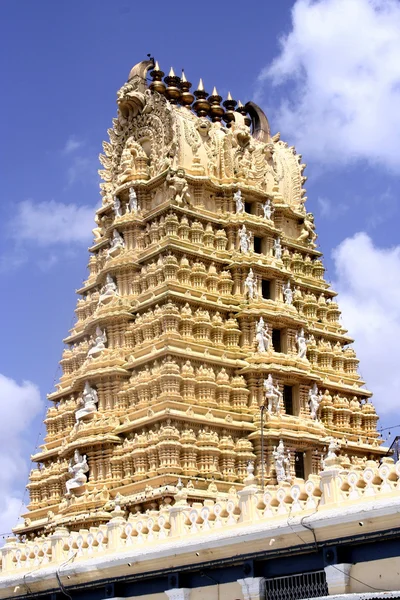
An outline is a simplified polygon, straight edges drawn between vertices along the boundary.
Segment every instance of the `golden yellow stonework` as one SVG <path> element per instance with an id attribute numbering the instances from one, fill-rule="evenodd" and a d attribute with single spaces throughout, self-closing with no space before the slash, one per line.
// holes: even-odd
<path id="1" fill-rule="evenodd" d="M 376 428 L 377 415 L 357 371 L 358 361 L 341 319 L 334 292 L 324 278 L 324 269 L 317 246 L 313 215 L 305 211 L 304 166 L 295 149 L 271 134 L 266 117 L 256 104 L 237 105 L 230 95 L 224 103 L 215 88 L 209 97 L 202 84 L 192 95 L 189 82 L 171 72 L 164 80 L 158 65 L 146 60 L 132 69 L 128 81 L 117 93 L 118 112 L 102 154 L 102 206 L 96 213 L 87 279 L 78 291 L 76 323 L 66 339 L 61 364 L 64 373 L 52 394 L 46 420 L 47 434 L 39 453 L 32 457 L 39 466 L 30 472 L 28 513 L 14 531 L 23 541 L 60 532 L 95 531 L 97 541 L 114 515 L 154 514 L 160 540 L 169 506 L 183 498 L 194 508 L 212 506 L 216 500 L 227 503 L 226 519 L 234 519 L 236 503 L 228 504 L 247 483 L 270 490 L 274 507 L 282 502 L 276 488 L 301 483 L 304 500 L 315 492 L 303 481 L 317 481 L 328 446 L 342 468 L 360 470 L 384 453 Z M 123 528 L 123 540 L 133 532 Z"/>

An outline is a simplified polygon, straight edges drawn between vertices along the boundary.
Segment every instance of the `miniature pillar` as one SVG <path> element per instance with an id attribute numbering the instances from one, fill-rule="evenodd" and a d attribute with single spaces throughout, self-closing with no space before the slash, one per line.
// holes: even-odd
<path id="1" fill-rule="evenodd" d="M 241 579 L 237 582 L 242 586 L 243 600 L 264 600 L 265 596 L 265 579 L 261 577 L 250 577 L 248 578 Z"/>
<path id="2" fill-rule="evenodd" d="M 174 589 L 166 590 L 165 593 L 168 596 L 169 600 L 190 600 L 190 597 L 191 589 L 187 588 L 178 588 Z"/>
<path id="3" fill-rule="evenodd" d="M 331 565 L 324 567 L 327 582 L 329 595 L 342 594 L 350 592 L 350 573 L 352 564 L 348 563 L 340 563 L 342 564 Z"/>

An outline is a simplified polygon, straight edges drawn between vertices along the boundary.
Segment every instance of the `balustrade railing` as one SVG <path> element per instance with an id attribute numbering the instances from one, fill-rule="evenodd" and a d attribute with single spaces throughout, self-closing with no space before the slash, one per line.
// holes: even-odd
<path id="1" fill-rule="evenodd" d="M 364 468 L 342 469 L 336 465 L 330 465 L 318 476 L 313 476 L 307 481 L 298 480 L 292 485 L 285 483 L 279 486 L 267 486 L 263 494 L 256 485 L 249 485 L 237 494 L 213 501 L 188 503 L 184 488 L 177 493 L 175 505 L 160 509 L 129 515 L 127 519 L 123 510 L 116 508 L 113 513 L 113 518 L 106 524 L 77 531 L 69 531 L 65 528 L 59 528 L 50 536 L 36 540 L 20 542 L 15 538 L 9 538 L 2 549 L 1 574 L 6 575 L 22 571 L 30 572 L 69 560 L 77 561 L 86 560 L 102 555 L 127 552 L 141 545 L 153 545 L 161 548 L 163 543 L 168 542 L 173 538 L 189 540 L 196 537 L 224 531 L 227 538 L 252 525 L 257 525 L 299 514 L 309 514 L 338 505 L 352 504 L 393 496 L 400 499 L 400 461 L 394 464 L 387 460 L 380 465 L 371 461 Z"/>

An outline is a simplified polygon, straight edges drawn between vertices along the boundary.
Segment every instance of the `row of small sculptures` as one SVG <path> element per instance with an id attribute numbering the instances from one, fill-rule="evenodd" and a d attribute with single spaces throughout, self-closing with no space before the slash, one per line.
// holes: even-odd
<path id="1" fill-rule="evenodd" d="M 202 330 L 197 337 L 201 339 L 211 339 L 212 333 L 212 328 L 217 328 L 220 333 L 215 341 L 223 343 L 224 330 L 228 333 L 234 329 L 239 330 L 238 320 L 231 316 L 225 321 L 218 311 L 211 317 L 209 311 L 199 308 L 193 312 L 188 302 L 180 310 L 177 306 L 170 302 L 162 307 L 156 306 L 153 312 L 150 308 L 146 313 L 136 316 L 135 324 L 131 327 L 132 333 L 135 333 L 135 343 L 139 344 L 147 339 L 151 340 L 166 332 L 178 332 L 179 321 L 186 319 L 190 329 L 186 334 L 193 335 L 193 329 L 196 329 L 196 323 Z M 313 335 L 307 338 L 302 327 L 295 336 L 298 352 L 298 358 L 307 360 L 307 346 L 310 344 L 322 352 L 333 352 L 341 355 L 346 350 L 338 340 L 333 348 L 331 341 L 320 338 L 317 344 Z M 255 345 L 258 353 L 265 353 L 273 350 L 272 337 L 270 333 L 270 329 L 261 316 L 255 325 Z M 90 347 L 87 353 L 87 357 L 96 357 L 106 348 L 107 338 L 106 330 L 97 326 L 95 333 L 90 342 Z M 210 330 L 206 327 L 210 325 Z"/>
<path id="2" fill-rule="evenodd" d="M 121 233 L 116 229 L 114 229 L 110 241 L 106 256 L 113 258 L 119 254 L 125 247 L 125 242 Z M 247 253 L 251 252 L 252 236 L 247 230 L 244 224 L 239 231 L 239 237 L 240 249 L 242 253 Z M 214 247 L 214 236 L 211 232 L 209 235 L 198 235 L 198 230 L 191 231 L 190 239 L 193 243 L 197 244 L 201 243 L 199 238 L 205 238 L 209 240 L 209 244 L 204 245 Z M 279 237 L 273 240 L 272 254 L 276 260 L 282 260 L 283 256 L 283 248 Z M 99 272 L 104 266 L 104 260 L 99 260 L 92 256 L 90 265 L 92 274 Z M 225 250 L 227 243 L 226 235 L 220 234 L 217 239 L 217 249 L 221 250 Z M 98 258 L 102 259 L 99 254 Z M 218 230 L 222 232 L 223 230 Z"/>
<path id="3" fill-rule="evenodd" d="M 264 397 L 265 401 L 264 403 L 268 413 L 272 415 L 280 415 L 283 401 L 283 395 L 278 385 L 274 383 L 271 373 L 263 382 Z M 82 408 L 78 409 L 76 413 L 76 420 L 78 421 L 96 412 L 99 399 L 96 389 L 92 387 L 88 381 L 86 381 L 82 395 L 78 403 Z M 319 390 L 315 382 L 308 393 L 310 414 L 313 420 L 317 420 L 317 415 L 322 396 L 322 392 Z M 205 381 L 218 381 L 213 369 L 202 366 L 200 366 L 196 374 L 193 371 L 193 376 L 200 380 L 204 370 Z M 229 383 L 229 377 L 224 369 L 220 373 L 226 377 L 225 383 Z M 245 389 L 246 385 L 243 376 L 235 376 L 243 380 L 242 384 Z M 219 377 L 219 383 L 221 383 L 221 377 Z M 179 366 L 176 371 L 179 373 Z"/>
<path id="4" fill-rule="evenodd" d="M 86 474 L 89 470 L 89 466 L 87 460 L 87 456 L 80 454 L 79 450 L 75 450 L 74 456 L 70 461 L 68 470 L 72 477 L 66 481 L 66 485 L 67 497 L 71 496 L 71 492 L 83 487 L 87 480 Z M 293 478 L 292 474 L 291 453 L 285 449 L 283 440 L 280 440 L 278 446 L 273 447 L 272 456 L 277 483 L 291 482 Z M 329 442 L 327 453 L 325 457 L 321 457 L 322 467 L 336 462 L 337 457 L 336 453 L 340 447 L 340 442 L 332 437 Z M 247 474 L 252 474 L 254 470 L 253 460 L 248 461 Z M 234 443 L 232 439 L 228 435 L 225 446 L 233 449 Z M 214 464 L 209 466 L 217 471 L 218 465 Z M 197 439 L 195 435 L 189 433 L 189 438 Z M 145 470 L 145 465 L 142 465 L 142 470 Z M 211 443 L 208 438 L 206 443 Z M 179 438 L 179 432 L 177 429 L 177 435 Z M 212 457 L 212 463 L 216 457 Z M 234 463 L 231 467 L 234 471 Z M 159 439 L 159 434 L 155 439 Z M 218 437 L 215 443 L 218 443 Z M 254 476 L 250 479 L 254 480 Z M 141 445 L 143 448 L 143 441 Z"/>
<path id="5" fill-rule="evenodd" d="M 196 288 L 198 285 L 198 279 L 200 276 L 200 283 L 207 284 L 207 278 L 215 278 L 217 286 L 221 280 L 233 280 L 229 271 L 218 271 L 214 263 L 210 264 L 208 270 L 203 262 L 198 260 L 193 262 L 189 261 L 185 255 L 178 261 L 176 257 L 172 255 L 165 257 L 160 255 L 157 262 L 153 262 L 143 266 L 139 278 L 142 283 L 143 279 L 147 282 L 147 277 L 155 275 L 164 269 L 167 263 L 173 270 L 177 279 L 182 281 L 186 284 L 190 284 L 191 280 L 196 279 Z M 259 279 L 255 274 L 251 267 L 247 276 L 244 282 L 244 296 L 249 300 L 257 300 L 261 298 L 259 288 Z M 295 298 L 300 299 L 304 297 L 299 287 L 293 290 L 291 286 L 290 279 L 283 285 L 283 293 L 286 305 L 291 305 Z M 118 289 L 114 280 L 111 275 L 107 273 L 105 282 L 100 291 L 100 303 L 105 296 L 118 295 Z M 332 309 L 334 304 L 329 298 L 327 301 L 322 293 L 317 301 L 315 294 L 306 294 L 303 301 L 308 301 L 315 304 L 328 304 L 332 302 Z M 150 280 L 149 285 L 156 285 L 158 278 L 154 280 Z M 161 281 L 165 279 L 162 276 Z"/>
<path id="6" fill-rule="evenodd" d="M 183 168 L 176 171 L 171 170 L 168 175 L 166 181 L 168 187 L 170 199 L 177 205 L 191 204 L 189 189 L 185 178 Z M 114 214 L 117 219 L 121 218 L 126 214 L 138 214 L 140 209 L 135 188 L 129 187 L 129 199 L 124 209 L 121 201 L 118 196 L 114 196 L 112 205 Z M 317 237 L 315 230 L 314 217 L 311 212 L 305 214 L 300 234 L 297 239 L 301 243 L 309 243 L 311 247 L 315 247 L 315 241 Z M 236 213 L 241 214 L 245 213 L 245 202 L 240 189 L 235 192 L 233 196 L 236 208 Z M 268 221 L 272 221 L 274 209 L 270 199 L 267 199 L 262 206 L 263 217 Z M 102 231 L 101 227 L 96 227 L 93 231 L 96 241 L 102 237 Z M 241 250 L 242 248 L 242 236 L 241 238 Z M 97 218 L 97 223 L 99 226 L 99 221 Z"/>

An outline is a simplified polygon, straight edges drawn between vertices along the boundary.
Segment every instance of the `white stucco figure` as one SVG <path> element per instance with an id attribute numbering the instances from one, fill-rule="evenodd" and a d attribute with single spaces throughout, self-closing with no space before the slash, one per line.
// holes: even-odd
<path id="1" fill-rule="evenodd" d="M 290 455 L 289 451 L 285 457 L 285 450 L 284 445 L 281 439 L 277 447 L 275 447 L 272 453 L 273 457 L 277 481 L 279 483 L 286 482 L 290 482 L 292 478 L 290 474 Z"/>
<path id="2" fill-rule="evenodd" d="M 98 354 L 103 350 L 105 349 L 105 345 L 107 341 L 107 338 L 106 331 L 101 329 L 98 325 L 96 329 L 93 346 L 92 346 L 88 352 L 88 356 L 94 356 Z"/>
<path id="3" fill-rule="evenodd" d="M 266 326 L 262 317 L 261 316 L 259 320 L 256 324 L 256 333 L 255 337 L 257 345 L 257 352 L 268 352 L 271 341 L 271 336 L 268 332 L 268 327 Z"/>
<path id="4" fill-rule="evenodd" d="M 307 340 L 304 333 L 304 329 L 302 328 L 299 333 L 296 334 L 296 341 L 298 349 L 298 357 L 302 359 L 306 359 L 307 347 Z"/>
<path id="5" fill-rule="evenodd" d="M 258 297 L 257 282 L 256 276 L 255 276 L 253 271 L 251 267 L 244 283 L 245 291 L 245 298 L 246 296 L 249 300 L 253 300 Z"/>
<path id="6" fill-rule="evenodd" d="M 103 230 L 101 226 L 101 219 L 98 214 L 96 214 L 94 219 L 96 224 L 96 226 L 92 231 L 94 238 L 95 243 L 99 241 L 102 238 L 103 234 Z"/>
<path id="7" fill-rule="evenodd" d="M 293 303 L 293 290 L 292 292 L 290 281 L 287 281 L 287 282 L 283 288 L 283 292 L 285 300 L 285 304 L 290 305 Z"/>
<path id="8" fill-rule="evenodd" d="M 139 209 L 137 195 L 134 188 L 130 186 L 129 191 L 129 202 L 127 206 L 127 212 L 130 212 L 131 214 L 135 214 L 137 213 Z"/>
<path id="9" fill-rule="evenodd" d="M 313 420 L 317 420 L 317 415 L 319 407 L 321 400 L 321 396 L 319 393 L 318 388 L 316 383 L 314 381 L 314 383 L 308 394 L 309 398 L 309 404 L 311 417 Z"/>
<path id="10" fill-rule="evenodd" d="M 106 281 L 104 286 L 101 289 L 100 293 L 99 302 L 103 302 L 105 300 L 109 299 L 114 296 L 118 295 L 117 285 L 116 284 L 110 274 L 108 273 L 106 277 Z"/>
<path id="11" fill-rule="evenodd" d="M 274 210 L 271 204 L 271 202 L 269 198 L 263 205 L 262 209 L 263 207 L 264 218 L 268 220 L 271 220 Z"/>
<path id="12" fill-rule="evenodd" d="M 267 379 L 264 380 L 263 384 L 264 390 L 265 402 L 267 406 L 268 413 L 273 414 L 280 415 L 280 403 L 283 396 L 278 387 L 274 385 L 273 380 L 271 374 L 269 374 Z"/>
<path id="13" fill-rule="evenodd" d="M 340 448 L 341 444 L 340 444 L 339 440 L 330 437 L 328 445 L 328 451 L 322 461 L 322 468 L 324 469 L 330 466 L 335 465 L 337 461 L 337 457 L 336 453 Z"/>
<path id="14" fill-rule="evenodd" d="M 247 474 L 246 479 L 245 477 L 244 482 L 246 486 L 253 485 L 256 483 L 256 479 L 254 475 L 254 470 L 255 470 L 253 461 L 249 461 L 246 468 Z"/>
<path id="15" fill-rule="evenodd" d="M 245 205 L 243 201 L 242 196 L 241 190 L 237 190 L 234 195 L 233 197 L 236 204 L 236 213 L 244 213 L 245 211 Z"/>
<path id="16" fill-rule="evenodd" d="M 113 256 L 117 254 L 125 247 L 125 243 L 123 238 L 121 234 L 115 229 L 113 231 L 113 236 L 111 239 L 110 243 L 110 247 L 108 251 L 108 256 Z"/>
<path id="17" fill-rule="evenodd" d="M 80 400 L 80 405 L 83 405 L 83 407 L 76 411 L 76 420 L 78 421 L 86 416 L 94 413 L 97 411 L 98 397 L 97 391 L 91 387 L 87 380 Z"/>
<path id="18" fill-rule="evenodd" d="M 113 210 L 114 210 L 115 217 L 122 217 L 122 210 L 121 203 L 120 199 L 116 196 L 114 196 Z"/>
<path id="19" fill-rule="evenodd" d="M 247 253 L 250 251 L 251 235 L 252 234 L 248 234 L 245 225 L 243 225 L 241 229 L 239 231 L 239 235 L 240 251 L 243 253 Z"/>
<path id="20" fill-rule="evenodd" d="M 278 238 L 274 240 L 273 247 L 274 253 L 274 257 L 279 260 L 282 258 L 282 248 L 279 236 Z"/>
<path id="21" fill-rule="evenodd" d="M 68 470 L 72 477 L 66 481 L 66 485 L 67 495 L 70 496 L 72 490 L 83 487 L 82 486 L 86 484 L 87 478 L 85 474 L 89 469 L 86 455 L 81 455 L 77 449 L 76 449 L 74 453 L 74 457 L 70 461 Z"/>

